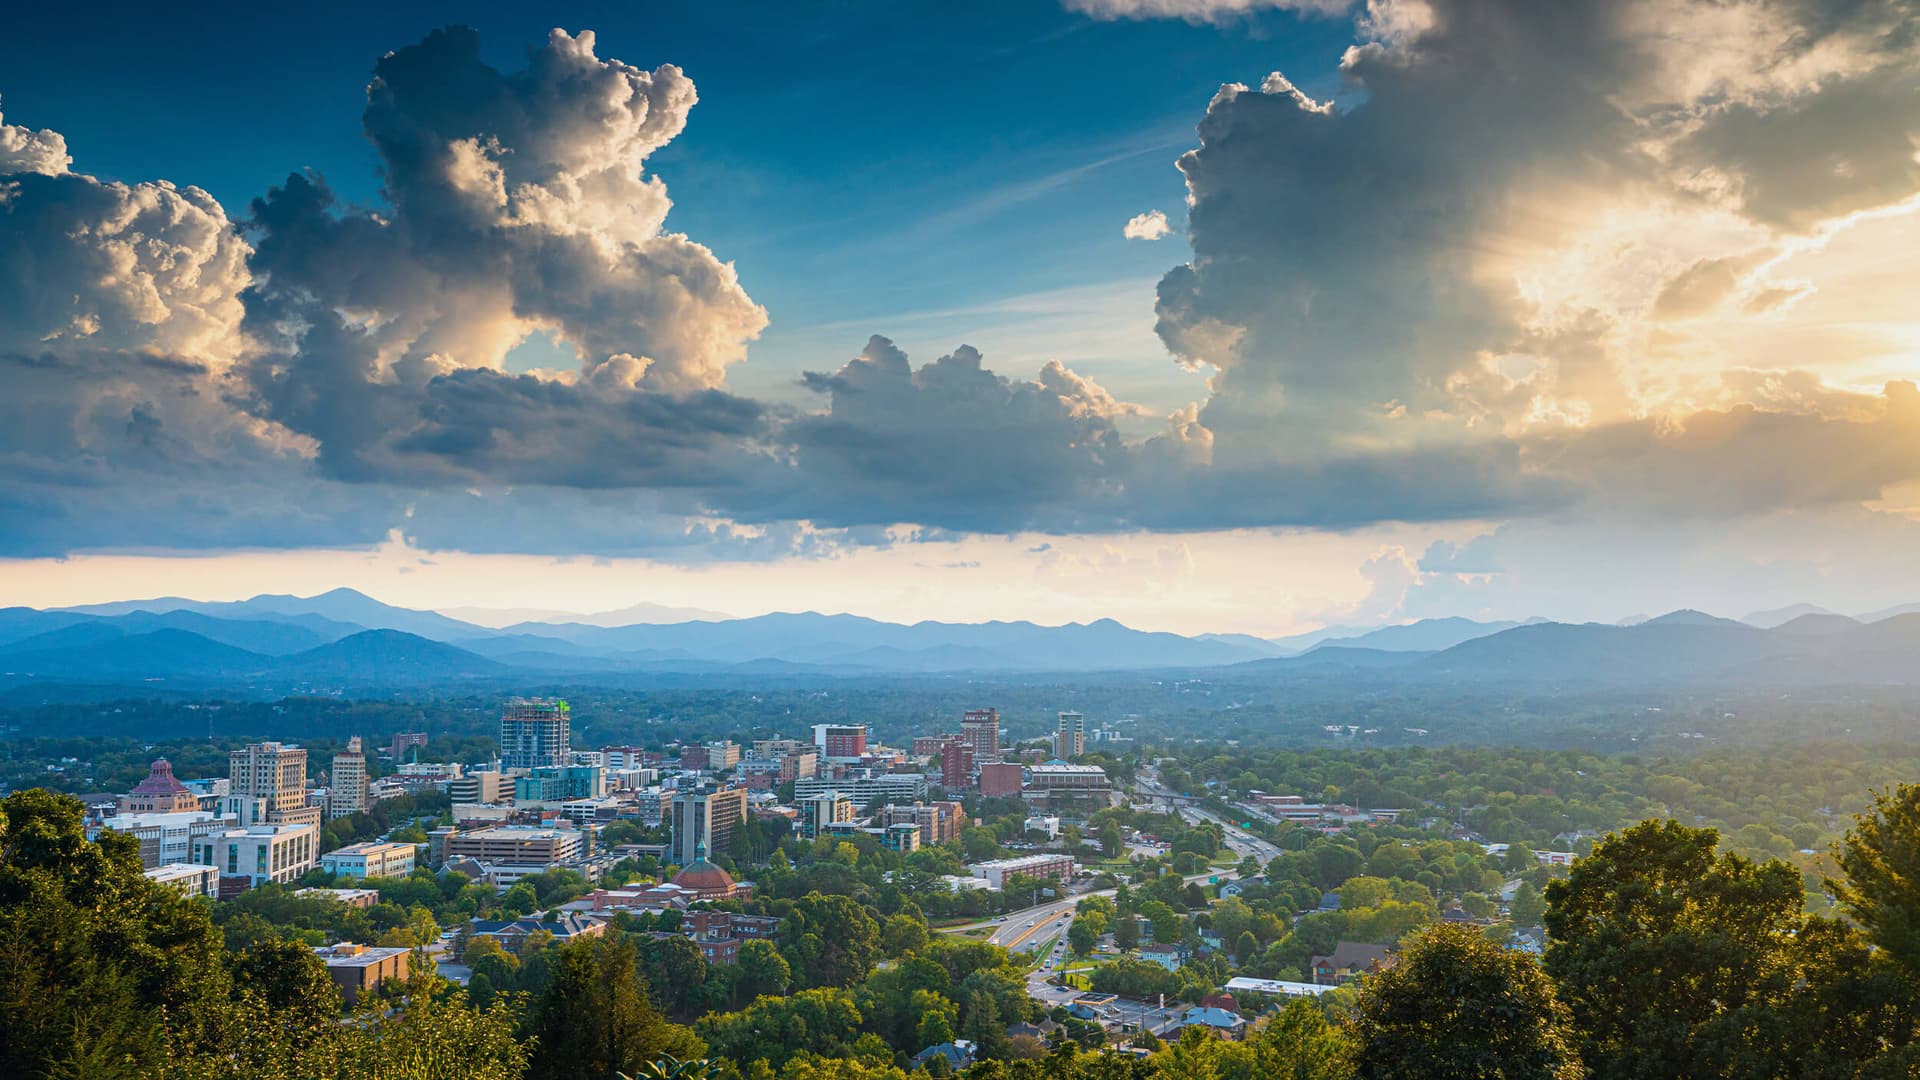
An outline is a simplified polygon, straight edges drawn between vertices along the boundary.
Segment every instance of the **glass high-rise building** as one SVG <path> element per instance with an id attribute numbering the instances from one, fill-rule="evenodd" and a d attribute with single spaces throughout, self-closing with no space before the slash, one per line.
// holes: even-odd
<path id="1" fill-rule="evenodd" d="M 500 738 L 501 767 L 508 769 L 528 769 L 569 765 L 570 743 L 570 707 L 565 700 L 523 699 L 510 702 L 502 712 Z"/>

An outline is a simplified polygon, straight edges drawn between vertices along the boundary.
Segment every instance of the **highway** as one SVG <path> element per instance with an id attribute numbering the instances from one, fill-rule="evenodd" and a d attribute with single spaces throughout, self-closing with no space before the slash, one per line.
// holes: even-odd
<path id="1" fill-rule="evenodd" d="M 1078 901 L 1089 896 L 1113 896 L 1116 890 L 1108 889 L 1069 896 L 994 920 L 946 928 L 943 932 L 955 933 L 992 928 L 986 940 L 1015 952 L 1040 953 L 1027 981 L 1029 995 L 1048 1008 L 1072 1002 L 1082 992 L 1048 983 L 1067 960 L 1066 931 L 1070 928 Z M 1169 801 L 1177 807 L 1182 818 L 1193 825 L 1207 820 L 1220 826 L 1227 849 L 1242 860 L 1251 855 L 1263 865 L 1279 854 L 1281 849 L 1198 806 Z M 1107 1018 L 1120 1023 L 1148 1027 L 1159 1032 L 1174 1016 L 1150 1004 L 1116 1001 L 1107 1014 Z M 1146 768 L 1136 781 L 1137 793 L 1147 799 L 1162 800 L 1178 796 L 1160 784 L 1156 772 Z M 1238 877 L 1238 870 L 1231 868 L 1186 875 L 1187 882 L 1225 881 Z"/>

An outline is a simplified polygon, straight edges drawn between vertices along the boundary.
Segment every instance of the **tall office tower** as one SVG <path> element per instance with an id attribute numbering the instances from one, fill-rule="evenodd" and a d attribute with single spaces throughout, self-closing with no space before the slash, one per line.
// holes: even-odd
<path id="1" fill-rule="evenodd" d="M 366 762 L 360 737 L 350 737 L 346 750 L 333 756 L 330 774 L 327 813 L 330 820 L 369 810 L 369 789 Z"/>
<path id="2" fill-rule="evenodd" d="M 961 738 L 972 751 L 973 761 L 977 764 L 998 761 L 1000 756 L 999 745 L 999 732 L 1000 720 L 996 709 L 967 710 L 963 716 Z"/>
<path id="3" fill-rule="evenodd" d="M 263 823 L 318 823 L 321 816 L 319 807 L 308 807 L 306 793 L 307 753 L 305 749 L 276 742 L 253 743 L 230 752 L 230 788 L 221 805 L 245 826 Z"/>
<path id="4" fill-rule="evenodd" d="M 717 789 L 704 788 L 676 792 L 671 803 L 671 838 L 669 855 L 673 863 L 685 867 L 702 855 L 710 857 L 728 850 L 733 829 L 746 817 L 746 790 L 742 788 Z"/>
<path id="5" fill-rule="evenodd" d="M 570 707 L 565 700 L 519 699 L 509 703 L 502 712 L 500 742 L 502 768 L 509 769 L 565 766 L 568 762 L 570 747 Z"/>
<path id="6" fill-rule="evenodd" d="M 1058 723 L 1055 741 L 1056 757 L 1069 761 L 1082 755 L 1085 747 L 1085 722 L 1083 714 L 1078 712 L 1062 711 L 1058 713 Z"/>
<path id="7" fill-rule="evenodd" d="M 845 725 L 819 724 L 814 727 L 815 744 L 819 749 L 821 757 L 826 760 L 855 761 L 865 755 L 867 748 L 867 729 L 865 725 Z"/>

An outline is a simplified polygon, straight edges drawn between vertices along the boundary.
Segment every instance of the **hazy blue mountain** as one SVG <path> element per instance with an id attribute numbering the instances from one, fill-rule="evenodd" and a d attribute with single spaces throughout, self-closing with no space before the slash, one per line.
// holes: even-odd
<path id="1" fill-rule="evenodd" d="M 396 682 L 425 682 L 475 676 L 509 674 L 509 669 L 497 662 L 455 646 L 398 630 L 378 629 L 365 631 L 283 659 L 274 670 L 282 677 L 315 678 L 336 678 L 365 683 Z"/>
<path id="2" fill-rule="evenodd" d="M 41 632 L 18 638 L 0 646 L 0 656 L 8 654 L 83 647 L 127 636 L 127 631 L 106 620 L 87 619 Z"/>
<path id="3" fill-rule="evenodd" d="M 1315 646 L 1315 650 L 1335 646 L 1397 652 L 1422 652 L 1443 650 L 1466 641 L 1491 635 L 1524 624 L 1516 621 L 1496 621 L 1484 622 L 1462 617 L 1426 618 L 1409 624 L 1387 626 L 1349 637 L 1337 637 L 1325 640 Z"/>
<path id="4" fill-rule="evenodd" d="M 1048 627 L 1025 622 L 891 624 L 858 616 L 811 613 L 780 613 L 730 621 L 615 627 L 529 623 L 507 628 L 511 633 L 557 637 L 596 652 L 623 653 L 638 650 L 676 651 L 695 658 L 738 663 L 766 659 L 808 664 L 839 665 L 894 659 L 915 671 L 928 661 L 928 650 L 942 650 L 954 662 L 971 655 L 970 666 L 1031 670 L 1095 670 L 1137 667 L 1201 666 L 1239 662 L 1269 654 L 1260 649 L 1230 642 L 1135 630 L 1112 620 Z"/>
<path id="5" fill-rule="evenodd" d="M 17 642 L 0 655 L 0 670 L 8 674 L 93 681 L 112 679 L 197 679 L 246 677 L 272 666 L 273 658 L 224 644 L 185 630 L 169 628 L 141 634 L 116 634 L 109 630 L 107 638 L 23 650 Z M 70 627 L 41 636 L 45 640 L 57 635 L 73 635 L 80 627 Z"/>
<path id="6" fill-rule="evenodd" d="M 440 613 L 454 619 L 486 627 L 505 627 L 533 623 L 569 623 L 606 627 L 614 627 L 638 624 L 667 624 L 697 621 L 729 621 L 732 615 L 705 609 L 646 603 L 641 603 L 618 609 L 589 613 L 537 608 L 456 607 L 440 609 Z"/>
<path id="7" fill-rule="evenodd" d="M 1742 617 L 1740 621 L 1764 629 L 1773 629 L 1806 615 L 1832 615 L 1836 613 L 1822 607 L 1806 603 L 1798 603 L 1783 607 L 1755 612 Z"/>
<path id="8" fill-rule="evenodd" d="M 1856 615 L 1855 618 L 1862 623 L 1875 623 L 1899 616 L 1920 613 L 1920 603 L 1908 603 L 1878 610 L 1873 612 Z"/>
<path id="9" fill-rule="evenodd" d="M 1495 678 L 1539 679 L 1590 682 L 1640 682 L 1692 678 L 1723 672 L 1786 650 L 1798 639 L 1724 620 L 1664 617 L 1627 627 L 1591 623 L 1577 625 L 1546 623 L 1519 627 L 1459 644 L 1423 660 L 1418 668 L 1428 677 L 1478 679 Z"/>
<path id="10" fill-rule="evenodd" d="M 1811 611 L 1799 615 L 1771 628 L 1778 634 L 1822 635 L 1851 633 L 1865 625 L 1847 616 L 1826 612 Z"/>
<path id="11" fill-rule="evenodd" d="M 0 645 L 40 634 L 85 621 L 87 617 L 81 614 L 57 611 L 45 611 L 24 607 L 0 608 Z"/>
<path id="12" fill-rule="evenodd" d="M 0 620 L 0 645 L 46 640 L 49 647 L 148 633 L 163 629 L 182 629 L 233 647 L 270 655 L 279 655 L 306 650 L 358 631 L 359 627 L 315 617 L 298 622 L 269 619 L 224 619 L 182 609 L 160 613 L 142 610 L 112 615 L 91 615 L 65 611 L 34 612 L 30 609 L 9 609 Z M 36 627 L 44 628 L 37 633 L 29 633 Z"/>
<path id="13" fill-rule="evenodd" d="M 1749 624 L 1734 620 L 1715 616 L 1692 609 L 1680 609 L 1635 624 L 1645 626 L 1710 626 L 1752 628 Z"/>
<path id="14" fill-rule="evenodd" d="M 369 628 L 396 629 L 442 641 L 492 633 L 485 628 L 451 619 L 438 613 L 402 608 L 383 603 L 352 589 L 341 588 L 310 597 L 265 593 L 240 602 L 205 602 L 173 597 L 89 605 L 64 610 L 89 614 L 118 615 L 134 611 L 164 612 L 187 611 L 228 619 L 270 619 L 295 622 L 326 632 L 311 621 L 315 618 L 348 626 L 347 633 Z"/>
<path id="15" fill-rule="evenodd" d="M 1283 650 L 1283 655 L 1298 655 L 1325 641 L 1336 639 L 1353 639 L 1380 629 L 1379 627 L 1327 626 L 1317 630 L 1268 640 L 1273 645 Z"/>

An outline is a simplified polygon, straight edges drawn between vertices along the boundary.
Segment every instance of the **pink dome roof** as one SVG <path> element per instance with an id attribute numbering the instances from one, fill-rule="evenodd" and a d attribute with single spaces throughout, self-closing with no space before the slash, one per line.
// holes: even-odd
<path id="1" fill-rule="evenodd" d="M 136 795 L 171 795 L 189 792 L 188 788 L 174 777 L 170 763 L 162 757 L 155 760 L 150 767 L 150 774 L 134 788 L 132 793 Z"/>

